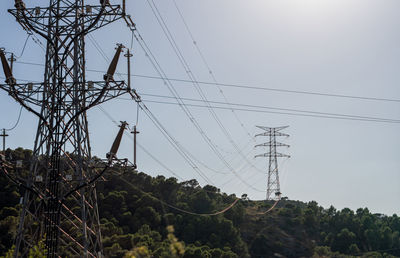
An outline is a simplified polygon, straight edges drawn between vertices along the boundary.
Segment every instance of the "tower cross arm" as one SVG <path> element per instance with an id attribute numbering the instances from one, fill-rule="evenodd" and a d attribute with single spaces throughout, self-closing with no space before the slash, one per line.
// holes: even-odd
<path id="1" fill-rule="evenodd" d="M 275 146 L 280 147 L 290 147 L 290 145 L 278 142 L 275 143 L 269 142 L 265 143 L 259 144 L 254 146 L 257 147 L 267 147 L 275 145 Z"/>
<path id="2" fill-rule="evenodd" d="M 288 134 L 274 131 L 269 131 L 267 132 L 266 132 L 254 135 L 257 137 L 260 136 L 284 136 L 289 137 L 289 135 Z"/>
<path id="3" fill-rule="evenodd" d="M 83 23 L 85 34 L 105 26 L 124 17 L 125 15 L 124 11 L 121 5 L 112 5 L 108 3 L 104 5 L 87 5 L 84 7 L 76 7 L 79 17 L 83 19 Z M 47 20 L 54 16 L 50 7 L 39 7 L 27 8 L 24 6 L 16 9 L 9 9 L 8 12 L 13 15 L 22 27 L 27 30 L 33 30 L 47 35 L 48 30 L 48 25 Z M 60 35 L 65 34 L 70 34 L 73 32 L 75 16 L 71 11 L 71 6 L 64 0 L 60 0 L 60 12 L 68 14 L 63 17 L 67 22 L 59 31 Z"/>
<path id="4" fill-rule="evenodd" d="M 289 126 L 273 127 L 260 126 L 256 126 L 256 127 L 266 131 L 276 131 L 274 132 L 280 131 L 289 127 Z"/>
<path id="5" fill-rule="evenodd" d="M 283 157 L 290 158 L 290 155 L 279 153 L 277 152 L 273 153 L 270 152 L 261 154 L 255 156 L 255 158 L 260 157 L 273 157 L 271 156 L 278 157 Z"/>
<path id="6" fill-rule="evenodd" d="M 0 84 L 0 89 L 4 90 L 12 97 L 17 101 L 21 100 L 27 103 L 35 105 L 41 107 L 43 100 L 43 93 L 44 91 L 48 93 L 48 91 L 45 91 L 45 83 L 25 83 L 23 84 L 16 84 L 12 85 L 6 84 Z M 103 103 L 107 101 L 115 98 L 127 93 L 128 89 L 127 84 L 123 81 L 113 81 L 108 84 L 105 94 L 102 97 L 98 103 L 99 104 Z M 83 103 L 89 104 L 100 95 L 103 88 L 106 84 L 106 81 L 87 81 L 83 86 L 84 90 L 81 92 L 85 93 L 84 97 L 85 101 Z M 62 99 L 66 105 L 73 105 L 76 101 L 70 96 L 70 92 L 75 83 L 71 82 L 68 82 L 63 84 L 64 88 Z M 16 95 L 18 95 L 19 99 L 15 98 Z"/>

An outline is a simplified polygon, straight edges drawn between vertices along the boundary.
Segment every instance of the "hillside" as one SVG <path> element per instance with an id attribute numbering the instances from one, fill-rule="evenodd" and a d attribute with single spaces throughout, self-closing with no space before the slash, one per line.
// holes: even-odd
<path id="1" fill-rule="evenodd" d="M 212 258 L 259 257 L 400 257 L 400 219 L 397 215 L 389 216 L 378 214 L 371 214 L 366 207 L 355 211 L 349 209 L 337 210 L 333 207 L 325 210 L 315 202 L 304 203 L 283 198 L 273 210 L 263 215 L 274 203 L 261 201 L 252 201 L 244 197 L 237 201 L 238 197 L 234 195 L 229 195 L 212 186 L 200 187 L 196 180 L 178 182 L 176 178 L 152 177 L 144 173 L 131 170 L 112 169 L 105 177 L 106 181 L 102 181 L 97 184 L 99 210 L 101 218 L 103 242 L 106 257 L 208 257 Z M 0 237 L 0 255 L 4 255 L 11 248 L 16 232 L 20 197 L 23 190 L 13 185 L 2 175 L 0 179 L 0 228 L 2 233 Z M 12 151 L 7 149 L 7 156 L 11 162 L 21 159 L 28 165 L 32 151 L 20 149 Z M 229 207 L 233 207 L 222 214 L 204 216 L 200 214 L 211 214 Z M 74 257 L 68 250 L 62 250 L 63 257 Z"/>

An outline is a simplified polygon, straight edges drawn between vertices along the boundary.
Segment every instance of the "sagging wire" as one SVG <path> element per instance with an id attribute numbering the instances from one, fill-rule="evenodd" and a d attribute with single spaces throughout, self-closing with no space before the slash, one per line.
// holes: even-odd
<path id="1" fill-rule="evenodd" d="M 139 143 L 136 144 L 148 155 L 162 167 L 165 169 L 177 178 L 183 181 L 186 180 L 180 176 L 173 171 L 164 164 L 153 155 L 152 155 L 150 151 L 147 150 L 144 146 Z M 103 108 L 99 109 L 115 124 L 118 125 L 118 124 L 114 118 Z M 131 134 L 125 132 L 126 135 L 133 140 L 133 138 Z M 202 189 L 202 191 L 203 191 L 216 194 L 213 192 Z"/>
<path id="2" fill-rule="evenodd" d="M 137 33 L 138 35 L 134 34 L 136 39 L 143 50 L 147 55 L 149 59 L 153 66 L 159 74 L 163 79 L 165 84 L 170 88 L 172 85 L 168 85 L 168 83 L 171 84 L 171 83 L 167 78 L 161 69 L 159 64 L 150 50 L 147 44 L 143 39 L 142 36 L 138 33 L 136 28 L 132 31 Z M 213 144 L 209 142 L 209 138 L 204 136 L 204 131 L 198 125 L 196 120 L 193 118 L 189 120 L 192 121 L 200 133 L 204 140 L 208 143 L 210 147 L 215 153 L 229 170 L 244 184 L 256 191 L 261 192 L 265 192 L 264 190 L 260 190 L 249 184 L 241 177 L 237 173 L 226 161 L 221 155 L 218 151 L 213 148 Z M 181 101 L 178 103 L 184 111 L 187 116 L 191 117 L 189 109 L 187 110 L 186 104 Z M 179 96 L 176 92 L 176 90 L 172 87 L 170 91 L 177 95 L 177 100 L 179 100 Z M 150 54 L 151 56 L 153 59 L 150 58 Z"/>
<path id="3" fill-rule="evenodd" d="M 6 168 L 6 167 L 10 168 L 10 166 L 7 166 L 5 163 L 5 158 L 4 156 L 0 154 L 0 166 L 1 170 L 6 177 L 17 186 L 20 187 L 21 187 L 31 192 L 40 198 L 42 202 L 44 200 L 43 196 L 36 190 L 29 186 L 25 184 L 24 184 L 17 179 L 13 178 L 8 172 Z M 44 205 L 46 205 L 45 202 Z"/>
<path id="4" fill-rule="evenodd" d="M 261 172 L 261 169 L 255 167 L 253 163 L 244 156 L 237 144 L 233 139 L 230 133 L 224 125 L 220 119 L 211 105 L 204 92 L 199 85 L 196 78 L 183 54 L 175 40 L 162 15 L 154 1 L 155 0 L 147 0 L 147 1 L 164 33 L 173 49 L 180 62 L 190 79 L 194 82 L 193 84 L 200 96 L 204 102 L 211 115 L 227 139 L 232 145 L 236 151 L 246 162 L 250 163 L 253 168 Z M 214 144 L 214 147 L 222 150 L 218 145 Z M 226 159 L 219 152 L 219 155 L 224 159 Z"/>
<path id="5" fill-rule="evenodd" d="M 144 195 L 146 195 L 157 200 L 158 201 L 162 204 L 167 206 L 173 209 L 190 215 L 203 216 L 216 216 L 222 214 L 226 212 L 235 206 L 239 200 L 242 200 L 240 198 L 236 198 L 233 202 L 223 209 L 222 210 L 210 213 L 197 213 L 185 210 L 170 204 L 164 201 L 150 193 L 146 192 L 145 192 L 134 185 L 129 181 L 122 177 L 119 177 L 120 181 L 121 180 L 133 188 L 139 191 Z"/>
<path id="6" fill-rule="evenodd" d="M 20 108 L 18 117 L 16 123 L 10 128 L 4 130 L 6 131 L 11 131 L 16 128 L 20 121 L 21 116 L 23 107 L 21 106 Z"/>
<path id="7" fill-rule="evenodd" d="M 4 50 L 0 48 L 0 57 L 3 68 L 3 71 L 6 78 L 6 82 L 8 86 L 9 85 L 11 89 L 9 90 L 8 91 L 9 95 L 17 101 L 22 106 L 29 111 L 34 114 L 41 120 L 42 120 L 44 125 L 50 130 L 52 130 L 51 129 L 46 119 L 38 112 L 34 110 L 20 98 L 15 87 L 17 84 L 16 85 L 16 80 L 13 75 L 11 68 L 7 61 Z"/>
<path id="8" fill-rule="evenodd" d="M 151 62 L 153 66 L 159 74 L 163 79 L 165 83 L 174 95 L 178 97 L 177 100 L 180 97 L 172 86 L 167 84 L 167 82 L 171 84 L 171 83 L 167 78 L 156 59 L 141 35 L 137 30 L 135 23 L 134 24 L 129 15 L 125 15 L 124 19 L 129 29 L 136 40 Z M 256 191 L 265 192 L 264 190 L 260 190 L 249 184 L 238 175 L 229 164 L 227 164 L 225 159 L 222 157 L 222 161 L 233 174 L 244 184 Z M 179 104 L 187 115 L 191 117 L 189 110 L 185 109 L 185 103 L 180 103 L 179 101 L 178 105 Z M 202 133 L 202 129 L 197 127 L 195 122 L 195 127 L 200 130 L 201 136 L 205 139 L 207 143 L 209 138 L 204 136 Z M 215 151 L 213 147 L 212 149 L 216 154 L 219 153 L 217 150 Z M 194 122 L 196 121 L 193 117 L 190 121 Z M 151 56 L 153 59 L 150 58 L 150 54 Z M 219 154 L 218 157 L 222 156 Z M 136 36 L 135 31 L 137 34 Z"/>
<path id="9" fill-rule="evenodd" d="M 195 48 L 199 54 L 210 75 L 214 82 L 217 86 L 220 93 L 223 97 L 226 103 L 228 100 L 222 89 L 218 84 L 219 84 L 212 70 L 205 57 L 198 44 L 198 43 L 190 29 L 187 22 L 183 15 L 183 14 L 175 0 L 173 0 L 174 5 L 178 13 L 182 20 Z M 251 135 L 240 119 L 238 115 L 235 111 L 235 110 L 231 109 L 231 110 L 235 117 L 238 122 L 247 135 L 251 139 L 255 142 L 255 140 Z"/>
<path id="10" fill-rule="evenodd" d="M 23 56 L 25 49 L 27 45 L 27 43 L 29 39 L 32 34 L 30 33 L 28 33 L 28 35 L 23 46 L 23 48 L 20 55 L 15 58 L 21 58 Z"/>
<path id="11" fill-rule="evenodd" d="M 136 122 L 136 126 L 138 125 L 139 119 L 140 109 L 149 111 L 146 106 L 142 107 L 140 105 L 140 101 L 141 103 L 140 97 L 136 92 L 134 89 L 132 92 L 129 92 L 136 102 L 137 103 Z M 158 163 L 161 165 L 174 175 L 181 178 L 181 177 L 168 168 L 157 159 L 148 151 L 142 146 L 138 144 L 144 151 Z M 108 60 L 108 58 L 104 52 L 93 37 L 89 37 L 93 44 L 105 60 Z M 125 15 L 124 18 L 128 25 L 132 31 L 135 26 L 129 15 Z M 103 108 L 99 107 L 99 108 L 112 122 L 116 123 L 116 122 Z M 151 116 L 148 117 L 155 123 L 155 120 L 151 118 Z M 132 33 L 132 39 L 134 36 L 133 31 Z M 157 125 L 157 128 L 161 129 Z M 193 168 L 196 167 L 194 164 Z M 166 139 L 170 140 L 168 137 Z M 127 56 L 128 58 L 131 56 Z M 178 153 L 180 153 L 179 150 Z M 129 75 L 129 70 L 128 73 Z"/>
<path id="12" fill-rule="evenodd" d="M 208 183 L 213 184 L 211 181 L 200 169 L 193 161 L 189 156 L 184 150 L 181 145 L 166 129 L 154 115 L 147 107 L 142 101 L 140 106 L 141 108 L 148 117 L 164 136 L 178 152 L 191 167 Z"/>
<path id="13" fill-rule="evenodd" d="M 213 184 L 210 180 L 196 165 L 188 156 L 188 154 L 181 150 L 182 146 L 177 142 L 159 121 L 154 115 L 141 100 L 140 96 L 135 92 L 137 91 L 133 90 L 129 92 L 137 104 L 137 107 L 140 107 L 150 119 L 163 134 L 178 152 L 203 179 L 208 183 Z M 101 47 L 95 44 L 96 40 L 92 37 L 92 41 L 97 49 L 103 57 L 104 59 L 108 59 Z M 130 16 L 126 16 L 125 20 L 131 24 L 130 29 L 134 28 L 135 24 L 131 21 Z M 138 124 L 139 112 L 139 108 L 137 111 L 137 122 Z M 127 56 L 129 61 L 130 56 L 129 51 Z M 128 75 L 129 77 L 129 70 Z"/>
<path id="14" fill-rule="evenodd" d="M 260 215 L 264 215 L 271 212 L 273 209 L 274 211 L 274 209 L 280 201 L 281 199 L 279 195 L 279 199 L 275 201 L 273 205 L 267 210 L 264 212 L 256 213 L 254 214 Z"/>

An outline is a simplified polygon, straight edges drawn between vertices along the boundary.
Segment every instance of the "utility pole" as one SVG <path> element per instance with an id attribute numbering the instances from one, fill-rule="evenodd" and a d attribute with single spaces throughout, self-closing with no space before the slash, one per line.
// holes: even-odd
<path id="1" fill-rule="evenodd" d="M 131 132 L 134 136 L 134 152 L 133 156 L 134 154 L 133 160 L 134 164 L 133 165 L 134 169 L 137 169 L 136 155 L 137 151 L 136 142 L 137 142 L 136 137 L 137 139 L 137 133 L 138 135 L 139 131 L 137 131 L 137 128 L 135 124 L 133 131 Z"/>
<path id="2" fill-rule="evenodd" d="M 26 32 L 36 34 L 46 40 L 46 49 L 44 79 L 43 83 L 32 83 L 22 84 L 17 82 L 7 61 L 4 51 L 0 49 L 0 55 L 7 84 L 0 84 L 1 88 L 26 109 L 35 115 L 39 119 L 35 140 L 29 176 L 18 180 L 26 190 L 22 198 L 22 205 L 17 232 L 14 257 L 27 257 L 29 249 L 44 239 L 47 257 L 102 257 L 103 255 L 95 181 L 99 178 L 99 170 L 91 165 L 91 151 L 87 118 L 86 113 L 90 108 L 127 93 L 129 89 L 124 81 L 115 81 L 113 77 L 123 46 L 119 45 L 103 81 L 88 81 L 85 72 L 86 63 L 85 56 L 85 36 L 89 33 L 122 18 L 126 19 L 125 14 L 125 0 L 119 5 L 110 4 L 111 0 L 99 0 L 100 4 L 92 5 L 83 0 L 49 0 L 48 7 L 39 7 L 27 8 L 22 0 L 15 0 L 15 9 L 8 10 Z"/>
<path id="3" fill-rule="evenodd" d="M 3 139 L 3 146 L 2 151 L 3 149 L 3 154 L 5 154 L 6 138 L 6 137 L 10 135 L 6 134 L 6 129 L 2 129 L 2 134 L 0 134 L 0 137 L 4 138 Z"/>
<path id="4" fill-rule="evenodd" d="M 273 128 L 274 127 L 256 126 L 266 132 L 258 134 L 257 133 L 256 137 L 261 136 L 265 136 L 269 137 L 269 142 L 263 143 L 254 146 L 257 147 L 269 147 L 269 152 L 254 156 L 257 157 L 268 157 L 269 161 L 268 172 L 267 191 L 266 198 L 268 200 L 280 200 L 281 196 L 279 177 L 278 166 L 278 158 L 283 157 L 289 158 L 291 156 L 277 152 L 277 147 L 289 147 L 289 145 L 282 143 L 276 141 L 276 137 L 282 136 L 289 137 L 289 135 L 281 132 L 284 129 L 288 128 L 288 126 L 277 127 Z"/>

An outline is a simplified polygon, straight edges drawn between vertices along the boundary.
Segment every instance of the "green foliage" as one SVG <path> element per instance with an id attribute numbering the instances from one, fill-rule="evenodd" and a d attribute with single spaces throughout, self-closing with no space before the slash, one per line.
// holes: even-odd
<path id="1" fill-rule="evenodd" d="M 40 240 L 37 245 L 33 246 L 29 251 L 28 258 L 44 258 L 46 257 L 45 252 L 45 245 L 43 240 Z"/>
<path id="2" fill-rule="evenodd" d="M 361 208 L 355 211 L 348 209 L 337 210 L 332 206 L 327 209 L 322 208 L 315 202 L 304 203 L 283 198 L 274 210 L 266 214 L 260 214 L 273 206 L 273 202 L 263 201 L 252 201 L 244 194 L 241 200 L 233 208 L 218 216 L 199 216 L 184 213 L 170 207 L 172 206 L 195 213 L 212 213 L 230 205 L 238 197 L 223 193 L 216 187 L 209 185 L 201 187 L 195 179 L 179 183 L 176 178 L 155 177 L 129 170 L 124 173 L 117 168 L 105 176 L 108 180 L 97 183 L 98 200 L 105 257 L 127 257 L 200 258 L 207 257 L 211 258 L 288 257 L 400 257 L 400 219 L 397 215 L 387 216 L 380 214 L 371 214 L 367 208 Z M 0 237 L 0 256 L 5 257 L 12 257 L 13 249 L 12 244 L 15 237 L 20 208 L 19 199 L 24 192 L 10 183 L 4 176 L 0 176 Z M 13 160 L 22 159 L 25 167 L 29 167 L 31 152 L 20 148 L 13 151 L 7 149 L 7 153 Z M 44 246 L 42 241 L 30 250 L 29 257 L 44 257 Z M 72 256 L 63 250 L 62 258 Z M 72 207 L 71 210 L 79 212 L 79 207 Z M 21 173 L 28 173 L 23 168 Z M 375 250 L 387 250 L 381 252 Z"/>

